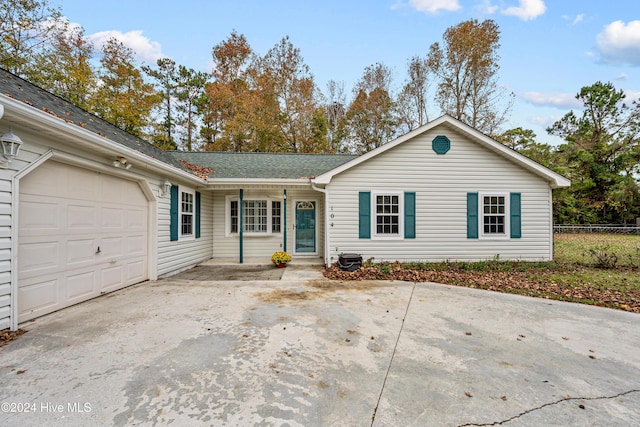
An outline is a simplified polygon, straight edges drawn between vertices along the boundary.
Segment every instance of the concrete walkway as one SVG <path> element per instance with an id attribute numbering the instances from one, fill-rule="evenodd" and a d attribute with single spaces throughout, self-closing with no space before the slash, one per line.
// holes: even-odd
<path id="1" fill-rule="evenodd" d="M 0 349 L 0 426 L 178 425 L 401 426 L 470 426 L 493 425 L 522 426 L 622 426 L 640 425 L 640 315 L 626 312 L 429 283 L 383 282 L 341 282 L 324 280 L 317 268 L 289 265 L 280 280 L 228 281 L 186 280 L 180 276 L 142 284 L 60 311 L 23 326 L 29 332 Z"/>

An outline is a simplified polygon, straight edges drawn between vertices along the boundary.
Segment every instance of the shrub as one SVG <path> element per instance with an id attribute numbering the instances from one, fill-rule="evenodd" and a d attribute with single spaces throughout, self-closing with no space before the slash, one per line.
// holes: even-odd
<path id="1" fill-rule="evenodd" d="M 594 266 L 600 268 L 611 269 L 615 268 L 618 262 L 618 255 L 612 251 L 609 245 L 599 245 L 595 247 L 588 250 L 589 254 L 594 261 Z"/>

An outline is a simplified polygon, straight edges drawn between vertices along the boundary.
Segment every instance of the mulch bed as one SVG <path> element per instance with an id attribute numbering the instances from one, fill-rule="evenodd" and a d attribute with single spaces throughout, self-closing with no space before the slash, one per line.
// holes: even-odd
<path id="1" fill-rule="evenodd" d="M 336 266 L 325 269 L 324 276 L 330 279 L 339 280 L 396 280 L 414 282 L 430 282 L 496 291 L 564 301 L 577 302 L 640 313 L 640 291 L 631 288 L 623 290 L 613 289 L 586 283 L 567 285 L 559 284 L 550 279 L 545 280 L 545 276 L 553 271 L 536 270 L 535 276 L 524 271 L 470 271 L 457 269 L 453 266 L 449 269 L 424 269 L 414 270 L 403 267 L 401 263 L 385 264 L 382 270 L 379 266 L 365 266 L 354 272 L 346 272 L 341 270 Z M 554 274 L 563 274 L 555 269 Z"/>

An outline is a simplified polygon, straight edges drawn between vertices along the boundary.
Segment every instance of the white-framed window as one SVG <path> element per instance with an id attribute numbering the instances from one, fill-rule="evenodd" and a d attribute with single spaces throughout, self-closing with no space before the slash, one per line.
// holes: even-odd
<path id="1" fill-rule="evenodd" d="M 282 201 L 277 199 L 265 198 L 243 198 L 242 215 L 243 233 L 255 235 L 264 235 L 277 234 L 282 232 Z M 239 234 L 240 218 L 239 199 L 227 196 L 226 215 L 227 231 L 226 235 L 235 235 Z"/>
<path id="2" fill-rule="evenodd" d="M 488 237 L 503 237 L 507 238 L 509 235 L 509 208 L 508 204 L 509 198 L 509 194 L 495 193 L 487 193 L 485 194 L 480 194 L 480 226 L 481 236 Z"/>
<path id="3" fill-rule="evenodd" d="M 372 238 L 382 238 L 395 239 L 402 238 L 404 233 L 403 222 L 404 211 L 403 204 L 403 192 L 390 191 L 388 192 L 372 192 L 372 232 Z"/>
<path id="4" fill-rule="evenodd" d="M 272 225 L 271 229 L 272 233 L 280 233 L 282 230 L 282 205 L 281 201 L 277 200 L 271 200 L 271 208 L 272 212 L 271 219 Z"/>
<path id="5" fill-rule="evenodd" d="M 194 236 L 194 232 L 195 216 L 194 217 L 195 209 L 195 195 L 194 191 L 182 188 L 180 188 L 179 211 L 179 216 L 180 220 L 179 227 L 181 237 L 190 237 Z"/>

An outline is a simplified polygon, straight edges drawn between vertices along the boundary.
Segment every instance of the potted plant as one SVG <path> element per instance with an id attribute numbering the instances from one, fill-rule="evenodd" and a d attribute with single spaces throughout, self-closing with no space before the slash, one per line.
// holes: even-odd
<path id="1" fill-rule="evenodd" d="M 277 251 L 272 255 L 271 259 L 274 264 L 275 265 L 279 268 L 283 268 L 290 260 L 291 262 L 291 257 L 287 252 L 283 251 Z"/>

